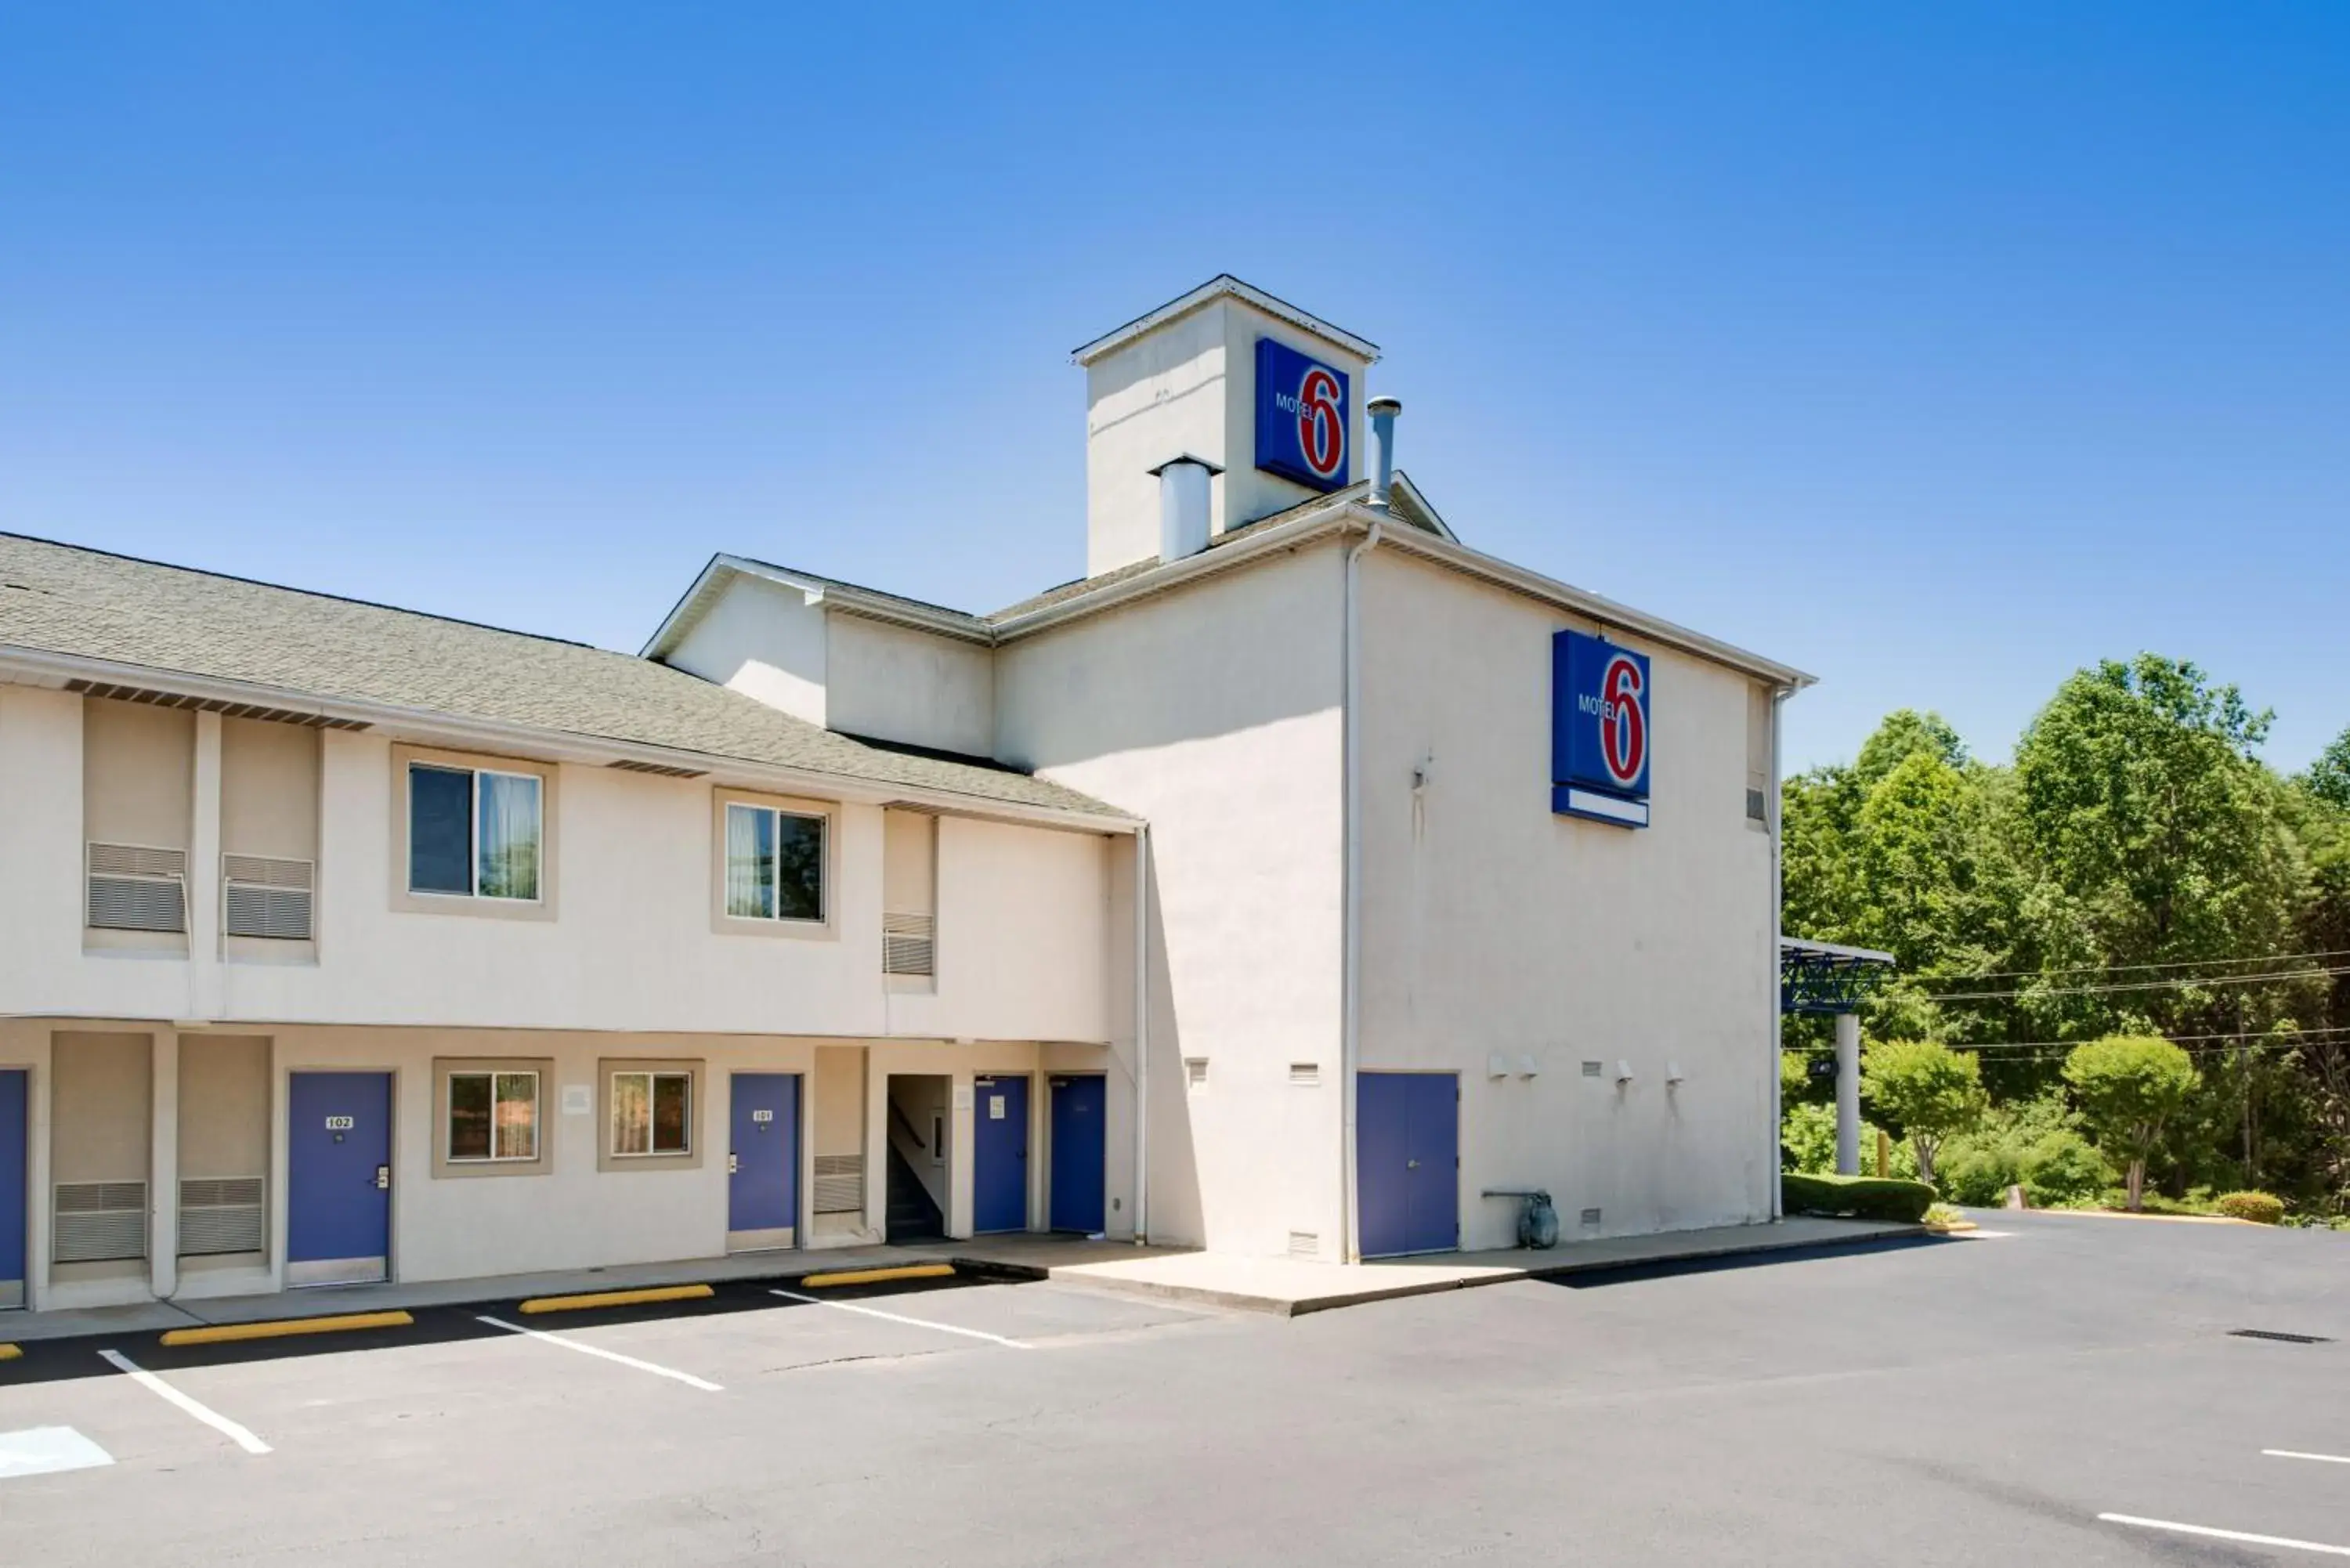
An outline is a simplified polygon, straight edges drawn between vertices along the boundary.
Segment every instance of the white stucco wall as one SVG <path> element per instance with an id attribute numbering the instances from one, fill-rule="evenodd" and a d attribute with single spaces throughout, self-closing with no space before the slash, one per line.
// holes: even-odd
<path id="1" fill-rule="evenodd" d="M 842 732 L 981 756 L 990 755 L 994 736 L 993 651 L 987 648 L 837 611 L 827 616 L 826 723 Z"/>
<path id="2" fill-rule="evenodd" d="M 323 733 L 316 962 L 223 961 L 216 942 L 194 941 L 192 953 L 83 950 L 80 698 L 62 692 L 4 686 L 0 690 L 0 1013 L 501 1028 L 696 1031 L 870 1036 L 899 1032 L 879 964 L 884 816 L 880 807 L 846 803 L 836 807 L 829 934 L 809 937 L 722 934 L 712 929 L 713 780 L 671 780 L 593 766 L 564 765 L 556 773 L 552 920 L 497 918 L 456 904 L 427 914 L 394 909 L 393 832 L 398 814 L 390 737 L 380 732 Z M 1104 920 L 1111 841 L 1099 836 L 958 818 L 940 836 L 940 975 L 915 1032 L 951 1037 L 1107 1041 Z"/>
<path id="3" fill-rule="evenodd" d="M 663 662 L 819 725 L 827 723 L 827 639 L 826 611 L 799 590 L 739 573 Z"/>
<path id="4" fill-rule="evenodd" d="M 1001 755 L 1150 819 L 1152 848 L 1151 1236 L 1245 1253 L 1284 1252 L 1292 1231 L 1314 1233 L 1334 1256 L 1339 1226 L 1340 822 L 1341 556 L 1326 545 L 1080 621 L 1003 649 L 997 676 Z M 1320 1063 L 1320 1088 L 1289 1085 L 1290 1063 Z M 1209 1058 L 1208 1087 L 1186 1091 L 1185 1057 Z"/>
<path id="5" fill-rule="evenodd" d="M 1363 1067 L 1456 1069 L 1461 1075 L 1462 1245 L 1510 1245 L 1517 1205 L 1476 1196 L 1486 1186 L 1548 1188 L 1572 1240 L 1581 1210 L 1600 1208 L 1606 1234 L 1768 1219 L 1775 963 L 1771 950 L 1769 839 L 1744 818 L 1750 680 L 1722 667 L 1610 633 L 1652 657 L 1652 828 L 1635 830 L 1553 815 L 1549 802 L 1551 637 L 1558 629 L 1598 630 L 1546 607 L 1391 552 L 1372 552 L 1362 567 Z M 1411 775 L 1426 761 L 1430 781 L 1416 802 Z M 1492 1053 L 1508 1059 L 1506 1077 L 1487 1075 Z M 1628 1089 L 1615 1083 L 1619 1060 L 1636 1072 Z M 1581 1075 L 1584 1060 L 1604 1063 L 1600 1078 Z M 1687 1079 L 1668 1088 L 1670 1062 Z"/>

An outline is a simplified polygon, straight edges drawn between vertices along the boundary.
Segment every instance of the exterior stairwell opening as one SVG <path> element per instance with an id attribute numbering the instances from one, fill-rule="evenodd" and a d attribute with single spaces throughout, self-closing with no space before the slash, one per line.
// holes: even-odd
<path id="1" fill-rule="evenodd" d="M 888 1085 L 888 1125 L 886 1235 L 890 1243 L 939 1240 L 945 1236 L 952 1166 L 948 1145 L 951 1126 L 951 1079 L 946 1075 L 891 1075 Z"/>

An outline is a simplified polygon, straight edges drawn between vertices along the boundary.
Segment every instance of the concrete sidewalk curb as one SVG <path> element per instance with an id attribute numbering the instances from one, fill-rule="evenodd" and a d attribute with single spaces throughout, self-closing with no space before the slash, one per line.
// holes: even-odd
<path id="1" fill-rule="evenodd" d="M 1772 1234 L 1766 1226 L 1747 1228 L 1761 1233 L 1693 1246 L 1673 1245 L 1671 1232 L 1656 1239 L 1659 1244 L 1652 1252 L 1570 1257 L 1518 1266 L 1466 1266 L 1471 1270 L 1455 1277 L 1381 1282 L 1367 1277 L 1356 1286 L 1317 1294 L 1290 1297 L 1104 1272 L 1094 1263 L 1038 1270 L 1034 1276 L 1131 1297 L 1192 1303 L 1292 1318 L 1317 1312 L 1527 1280 L 1541 1280 L 1701 1263 L 1732 1258 L 1821 1248 L 1857 1247 L 1936 1236 L 1925 1225 L 1854 1222 L 1855 1229 L 1845 1232 Z M 1380 1264 L 1346 1266 L 1376 1276 Z M 1314 1265 L 1336 1273 L 1337 1265 Z"/>

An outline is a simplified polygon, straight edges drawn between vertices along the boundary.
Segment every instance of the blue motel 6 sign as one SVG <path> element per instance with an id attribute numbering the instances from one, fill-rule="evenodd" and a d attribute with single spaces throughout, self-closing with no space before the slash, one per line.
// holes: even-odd
<path id="1" fill-rule="evenodd" d="M 1319 491 L 1336 490 L 1348 483 L 1349 379 L 1347 374 L 1267 337 L 1257 340 L 1255 396 L 1256 467 Z"/>
<path id="2" fill-rule="evenodd" d="M 1559 630 L 1553 643 L 1553 811 L 1640 828 L 1649 826 L 1650 659 L 1591 634 Z"/>

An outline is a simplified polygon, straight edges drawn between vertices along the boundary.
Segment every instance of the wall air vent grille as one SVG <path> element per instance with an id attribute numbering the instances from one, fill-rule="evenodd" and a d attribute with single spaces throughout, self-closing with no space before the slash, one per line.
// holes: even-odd
<path id="1" fill-rule="evenodd" d="M 631 759 L 619 759 L 606 764 L 612 769 L 670 778 L 688 779 L 706 776 L 706 770 L 657 763 Z"/>
<path id="2" fill-rule="evenodd" d="M 886 975 L 931 976 L 935 973 L 935 917 L 922 914 L 885 913 L 883 926 L 883 971 Z"/>
<path id="3" fill-rule="evenodd" d="M 314 862 L 240 855 L 223 856 L 224 929 L 229 936 L 307 941 L 313 935 Z"/>
<path id="4" fill-rule="evenodd" d="M 186 853 L 179 848 L 94 843 L 88 844 L 87 924 L 95 929 L 178 933 L 185 929 Z"/>
<path id="5" fill-rule="evenodd" d="M 1746 800 L 1746 815 L 1749 820 L 1758 823 L 1767 823 L 1767 794 L 1762 789 L 1748 788 L 1745 793 Z"/>
<path id="6" fill-rule="evenodd" d="M 1187 1087 L 1195 1090 L 1204 1089 L 1208 1085 L 1209 1063 L 1206 1057 L 1189 1057 L 1184 1059 L 1184 1066 Z"/>
<path id="7" fill-rule="evenodd" d="M 1292 1062 L 1289 1066 L 1289 1081 L 1293 1085 L 1306 1086 L 1317 1086 L 1321 1080 L 1318 1062 Z"/>
<path id="8" fill-rule="evenodd" d="M 1602 1224 L 1603 1211 L 1600 1208 L 1594 1207 L 1582 1209 L 1580 1215 L 1580 1224 L 1586 1226 L 1598 1226 Z"/>
<path id="9" fill-rule="evenodd" d="M 820 1155 L 814 1157 L 814 1212 L 821 1214 L 861 1213 L 864 1207 L 864 1161 L 860 1155 Z"/>
<path id="10" fill-rule="evenodd" d="M 258 1251 L 265 1247 L 265 1214 L 262 1177 L 228 1179 L 187 1179 L 180 1182 L 179 1252 L 182 1257 Z"/>
<path id="11" fill-rule="evenodd" d="M 67 681 L 66 690 L 90 697 L 189 711 L 219 712 L 226 717 L 288 723 L 308 728 L 355 731 L 369 729 L 369 722 L 218 699 L 199 698 L 192 695 L 79 680 Z"/>
<path id="12" fill-rule="evenodd" d="M 1297 1258 L 1316 1259 L 1320 1256 L 1320 1245 L 1317 1232 L 1293 1231 L 1288 1233 L 1288 1255 Z"/>
<path id="13" fill-rule="evenodd" d="M 143 1259 L 147 1251 L 147 1190 L 145 1181 L 101 1181 L 56 1184 L 51 1257 L 59 1263 Z"/>

